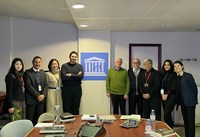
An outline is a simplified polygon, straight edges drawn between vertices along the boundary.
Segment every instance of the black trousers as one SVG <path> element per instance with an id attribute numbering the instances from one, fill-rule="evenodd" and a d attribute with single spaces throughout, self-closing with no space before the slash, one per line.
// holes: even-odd
<path id="1" fill-rule="evenodd" d="M 163 102 L 164 116 L 165 123 L 169 125 L 172 129 L 174 124 L 172 117 L 172 112 L 174 109 L 176 102 L 176 95 L 174 94 L 170 94 L 172 95 L 169 95 L 166 101 L 161 101 Z"/>
<path id="2" fill-rule="evenodd" d="M 39 117 L 43 112 L 44 114 L 44 101 L 42 102 L 38 102 L 34 104 L 30 105 L 26 105 L 26 118 L 32 121 L 33 125 L 36 125 Z"/>
<path id="3" fill-rule="evenodd" d="M 188 107 L 187 107 L 183 104 L 181 104 L 181 110 L 183 117 L 184 123 L 185 133 L 185 137 L 195 137 L 195 112 L 196 106 Z"/>
<path id="4" fill-rule="evenodd" d="M 120 113 L 121 115 L 125 115 L 126 114 L 125 109 L 126 100 L 124 99 L 124 95 L 119 95 L 111 94 L 111 98 L 113 106 L 113 113 L 115 114 L 119 114 L 119 106 L 120 108 Z"/>
<path id="5" fill-rule="evenodd" d="M 161 97 L 157 96 L 159 97 L 150 97 L 150 99 L 143 99 L 143 108 L 144 118 L 150 118 L 150 114 L 152 108 L 153 110 L 154 108 L 156 116 L 156 120 L 161 120 Z"/>
<path id="6" fill-rule="evenodd" d="M 140 114 L 141 117 L 143 117 L 143 106 L 142 101 L 143 99 L 141 95 L 136 95 L 135 93 L 131 92 L 129 94 L 129 115 L 134 114 L 136 114 L 136 104 L 137 106 L 137 113 Z"/>
<path id="7" fill-rule="evenodd" d="M 70 112 L 72 114 L 77 115 L 79 114 L 80 102 L 81 102 L 82 90 L 81 85 L 66 85 L 68 86 L 64 86 L 62 89 L 62 93 L 63 105 L 63 111 L 66 112 Z"/>

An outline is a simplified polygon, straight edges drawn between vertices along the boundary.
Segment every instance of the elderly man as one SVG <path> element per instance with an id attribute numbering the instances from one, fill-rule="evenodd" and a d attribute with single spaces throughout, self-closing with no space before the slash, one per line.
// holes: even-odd
<path id="1" fill-rule="evenodd" d="M 154 109 L 156 114 L 156 118 L 157 120 L 161 120 L 161 104 L 160 87 L 160 73 L 152 67 L 153 65 L 153 63 L 151 59 L 145 59 L 144 62 L 144 67 L 145 71 L 141 74 L 141 78 L 139 82 L 140 90 L 143 97 L 143 106 L 144 118 L 149 118 L 150 116 L 151 109 Z"/>
<path id="2" fill-rule="evenodd" d="M 141 64 L 140 60 L 137 58 L 133 58 L 132 63 L 132 69 L 131 67 L 128 71 L 129 78 L 130 80 L 130 84 L 129 101 L 129 115 L 134 114 L 136 114 L 136 104 L 137 106 L 137 113 L 141 115 L 142 118 L 143 116 L 142 102 L 143 98 L 141 92 L 139 90 L 139 77 L 140 79 L 142 72 L 145 70 L 141 68 L 140 69 L 140 64 Z"/>
<path id="3" fill-rule="evenodd" d="M 130 88 L 130 84 L 127 70 L 121 67 L 122 63 L 122 59 L 120 58 L 116 58 L 115 60 L 115 64 L 114 68 L 110 68 L 108 72 L 108 74 L 106 80 L 106 89 L 107 95 L 109 98 L 110 96 L 112 101 L 114 114 L 119 114 L 119 110 L 118 109 L 120 105 L 120 111 L 122 115 L 124 115 L 126 114 L 125 109 L 126 99 L 128 99 L 129 90 Z"/>

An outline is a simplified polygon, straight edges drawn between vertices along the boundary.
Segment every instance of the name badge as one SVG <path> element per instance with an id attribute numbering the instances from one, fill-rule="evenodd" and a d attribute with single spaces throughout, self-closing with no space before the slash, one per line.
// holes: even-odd
<path id="1" fill-rule="evenodd" d="M 144 87 L 148 87 L 149 86 L 147 82 L 146 84 L 145 82 Z"/>
<path id="2" fill-rule="evenodd" d="M 22 86 L 22 91 L 25 92 L 25 88 L 23 87 Z"/>
<path id="3" fill-rule="evenodd" d="M 60 90 L 60 87 L 56 87 L 56 90 Z"/>
<path id="4" fill-rule="evenodd" d="M 161 95 L 164 94 L 164 89 L 161 89 L 160 92 Z"/>
<path id="5" fill-rule="evenodd" d="M 38 85 L 38 91 L 42 91 L 42 89 L 41 85 Z"/>

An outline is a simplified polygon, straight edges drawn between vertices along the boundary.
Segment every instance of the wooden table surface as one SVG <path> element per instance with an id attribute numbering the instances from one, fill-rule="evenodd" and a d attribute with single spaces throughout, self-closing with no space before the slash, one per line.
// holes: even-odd
<path id="1" fill-rule="evenodd" d="M 139 124 L 139 126 L 135 128 L 131 128 L 127 129 L 127 128 L 120 127 L 120 124 L 124 122 L 124 120 L 120 120 L 121 115 L 115 115 L 116 119 L 112 124 L 104 124 L 104 128 L 106 129 L 106 133 L 102 134 L 101 137 L 145 137 L 145 133 L 144 135 L 145 129 L 145 120 L 141 120 L 143 121 Z M 77 134 L 80 127 L 87 122 L 81 121 L 81 115 L 78 115 L 74 117 L 76 118 L 75 122 L 70 123 L 66 123 L 64 124 L 67 131 L 68 132 L 64 135 L 67 137 L 75 137 Z M 27 135 L 27 137 L 43 137 L 46 135 L 44 134 L 39 134 L 40 128 L 33 128 Z M 169 126 L 165 124 L 166 123 L 160 121 L 156 121 L 156 128 L 162 127 L 169 128 Z M 180 137 L 177 135 L 175 135 L 171 137 Z"/>

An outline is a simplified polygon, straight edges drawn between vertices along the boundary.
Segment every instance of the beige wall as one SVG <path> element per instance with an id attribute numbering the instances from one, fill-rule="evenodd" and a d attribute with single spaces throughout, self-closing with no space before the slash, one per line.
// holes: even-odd
<path id="1" fill-rule="evenodd" d="M 80 110 L 80 113 L 88 113 L 93 114 L 91 113 L 104 114 L 110 114 L 110 100 L 106 95 L 105 80 L 100 80 L 94 81 L 88 80 L 84 80 L 82 84 L 83 93 L 82 98 Z M 79 46 L 78 44 L 79 49 L 79 53 L 84 52 L 108 52 L 109 56 L 109 59 L 107 60 L 110 60 L 110 32 L 104 31 L 96 31 L 98 32 L 92 31 L 79 31 Z M 110 63 L 109 61 L 108 65 Z"/>

